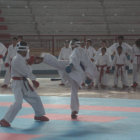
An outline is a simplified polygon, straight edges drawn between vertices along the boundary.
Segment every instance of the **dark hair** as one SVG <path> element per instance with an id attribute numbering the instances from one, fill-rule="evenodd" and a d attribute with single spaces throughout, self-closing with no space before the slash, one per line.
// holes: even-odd
<path id="1" fill-rule="evenodd" d="M 17 38 L 23 40 L 23 36 L 22 35 L 18 35 Z"/>
<path id="2" fill-rule="evenodd" d="M 92 43 L 92 40 L 91 39 L 87 39 L 86 42 L 88 42 Z"/>
<path id="3" fill-rule="evenodd" d="M 27 43 L 25 41 L 21 41 L 20 44 L 22 46 L 27 46 Z"/>
<path id="4" fill-rule="evenodd" d="M 139 47 L 140 47 L 140 39 L 137 39 L 135 42 L 136 46 Z"/>
<path id="5" fill-rule="evenodd" d="M 79 41 L 79 39 L 75 38 L 71 40 L 75 42 Z"/>
<path id="6" fill-rule="evenodd" d="M 104 47 L 100 49 L 102 50 L 100 51 L 103 51 L 103 49 L 106 53 L 106 48 Z"/>
<path id="7" fill-rule="evenodd" d="M 107 41 L 106 40 L 102 40 L 102 42 L 107 43 Z"/>
<path id="8" fill-rule="evenodd" d="M 122 35 L 120 35 L 116 38 L 124 40 L 124 36 Z"/>
<path id="9" fill-rule="evenodd" d="M 73 44 L 78 41 L 79 41 L 79 40 L 75 38 L 71 40 L 71 44 Z"/>
<path id="10" fill-rule="evenodd" d="M 65 42 L 65 44 L 70 42 L 68 41 L 70 40 L 65 40 L 64 44 Z"/>
<path id="11" fill-rule="evenodd" d="M 16 40 L 17 42 L 17 37 L 13 37 L 12 40 Z"/>
<path id="12" fill-rule="evenodd" d="M 120 49 L 122 50 L 122 46 L 118 46 L 117 49 L 117 50 Z"/>

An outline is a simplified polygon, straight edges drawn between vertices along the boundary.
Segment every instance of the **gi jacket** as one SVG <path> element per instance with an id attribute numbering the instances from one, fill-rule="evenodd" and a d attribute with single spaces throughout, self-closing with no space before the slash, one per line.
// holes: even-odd
<path id="1" fill-rule="evenodd" d="M 30 78 L 31 80 L 35 80 L 36 79 L 34 75 L 33 76 L 32 71 L 29 65 L 27 65 L 26 58 L 27 57 L 24 57 L 17 53 L 15 57 L 14 55 L 14 57 L 11 64 L 11 76 L 14 77 L 21 77 Z"/>

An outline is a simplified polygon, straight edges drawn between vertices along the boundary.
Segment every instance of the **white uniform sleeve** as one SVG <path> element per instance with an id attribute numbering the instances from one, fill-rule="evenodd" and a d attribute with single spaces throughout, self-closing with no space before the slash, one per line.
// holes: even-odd
<path id="1" fill-rule="evenodd" d="M 11 49 L 9 46 L 8 51 L 6 58 L 5 63 L 10 63 L 10 59 Z"/>
<path id="2" fill-rule="evenodd" d="M 62 47 L 58 58 L 59 60 L 63 60 L 63 49 Z"/>
<path id="3" fill-rule="evenodd" d="M 112 62 L 112 66 L 115 66 L 116 65 L 117 57 L 115 54 L 113 61 Z"/>
<path id="4" fill-rule="evenodd" d="M 131 53 L 131 57 L 130 57 L 133 62 L 134 59 L 135 52 L 134 49 L 135 45 L 133 45 Z"/>
<path id="5" fill-rule="evenodd" d="M 7 49 L 1 42 L 0 44 L 0 55 L 6 56 L 5 55 L 5 54 L 7 50 Z"/>
<path id="6" fill-rule="evenodd" d="M 129 63 L 126 55 L 124 53 L 124 64 L 127 66 L 129 66 Z"/>
<path id="7" fill-rule="evenodd" d="M 116 43 L 115 43 L 108 48 L 109 50 L 107 51 L 111 54 L 109 55 L 113 55 L 113 54 L 116 50 Z"/>
<path id="8" fill-rule="evenodd" d="M 111 65 L 111 63 L 109 55 L 107 55 L 107 66 L 110 67 Z"/>
<path id="9" fill-rule="evenodd" d="M 97 77 L 97 69 L 95 63 L 92 63 L 88 56 L 86 52 L 85 53 L 85 59 L 87 62 L 86 61 L 87 65 L 87 68 L 86 66 L 85 72 L 86 76 L 89 76 L 87 77 L 92 78 L 92 80 L 96 79 Z"/>
<path id="10" fill-rule="evenodd" d="M 89 47 L 91 48 L 87 51 L 90 51 L 89 54 L 90 59 L 95 59 L 96 54 L 96 50 L 92 47 Z"/>
<path id="11" fill-rule="evenodd" d="M 26 59 L 29 59 L 30 57 L 30 50 L 28 49 L 26 57 Z"/>
<path id="12" fill-rule="evenodd" d="M 132 48 L 129 44 L 125 43 L 126 47 L 126 52 L 131 55 L 132 51 Z"/>
<path id="13" fill-rule="evenodd" d="M 99 55 L 96 60 L 95 64 L 98 66 L 99 64 L 100 55 Z"/>

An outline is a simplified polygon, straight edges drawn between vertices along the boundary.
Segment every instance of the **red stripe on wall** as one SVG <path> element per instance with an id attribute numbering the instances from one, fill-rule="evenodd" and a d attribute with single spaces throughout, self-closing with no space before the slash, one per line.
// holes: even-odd
<path id="1" fill-rule="evenodd" d="M 4 18 L 2 17 L 0 17 L 0 22 L 4 22 Z"/>
<path id="2" fill-rule="evenodd" d="M 7 30 L 9 28 L 5 25 L 0 25 L 0 30 Z"/>
<path id="3" fill-rule="evenodd" d="M 0 38 L 4 38 L 2 39 L 6 38 L 7 39 L 11 37 L 11 35 L 9 34 L 0 34 Z"/>

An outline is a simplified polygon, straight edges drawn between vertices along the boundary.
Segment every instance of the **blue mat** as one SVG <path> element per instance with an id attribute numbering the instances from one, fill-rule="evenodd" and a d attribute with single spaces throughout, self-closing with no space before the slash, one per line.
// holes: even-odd
<path id="1" fill-rule="evenodd" d="M 80 98 L 80 102 L 81 108 L 79 114 L 79 120 L 73 121 L 70 117 L 71 110 L 69 109 L 70 97 L 50 97 L 42 96 L 41 98 L 43 102 L 46 111 L 46 115 L 48 114 L 50 121 L 48 122 L 37 122 L 32 119 L 34 112 L 32 108 L 25 102 L 22 109 L 18 114 L 14 121 L 12 123 L 10 128 L 4 128 L 0 127 L 0 140 L 10 140 L 8 139 L 15 140 L 140 140 L 140 100 L 111 99 L 97 98 Z M 9 95 L 0 95 L 0 118 L 1 120 L 8 109 L 10 105 L 14 100 L 14 97 Z"/>

